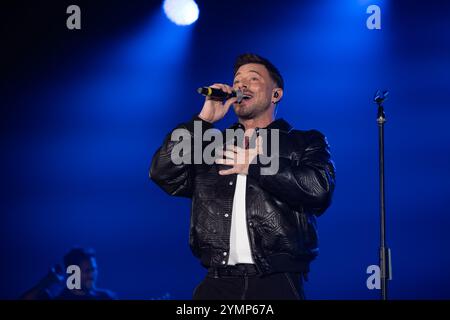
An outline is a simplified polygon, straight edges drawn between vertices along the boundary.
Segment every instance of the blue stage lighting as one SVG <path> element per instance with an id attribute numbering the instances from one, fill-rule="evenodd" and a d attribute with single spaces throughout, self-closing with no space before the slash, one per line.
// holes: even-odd
<path id="1" fill-rule="evenodd" d="M 165 0 L 163 6 L 164 11 L 169 20 L 170 20 L 176 24 L 184 26 L 189 25 L 195 22 L 198 18 L 199 14 L 199 10 L 197 5 L 194 0 Z"/>

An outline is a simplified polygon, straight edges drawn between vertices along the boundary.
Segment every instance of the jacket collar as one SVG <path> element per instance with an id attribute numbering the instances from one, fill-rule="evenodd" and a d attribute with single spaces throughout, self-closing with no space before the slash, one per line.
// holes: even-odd
<path id="1" fill-rule="evenodd" d="M 292 130 L 293 128 L 288 122 L 281 118 L 274 121 L 267 126 L 266 129 L 279 129 L 277 130 L 288 132 Z M 241 123 L 237 122 L 230 127 L 228 128 L 235 130 L 239 128 L 244 129 L 245 129 L 243 125 Z"/>

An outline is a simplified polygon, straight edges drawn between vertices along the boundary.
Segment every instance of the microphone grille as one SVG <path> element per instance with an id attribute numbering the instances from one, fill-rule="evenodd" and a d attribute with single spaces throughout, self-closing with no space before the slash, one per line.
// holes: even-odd
<path id="1" fill-rule="evenodd" d="M 236 92 L 237 102 L 240 103 L 242 101 L 243 97 L 243 93 L 242 91 L 238 89 L 239 90 L 234 91 Z"/>

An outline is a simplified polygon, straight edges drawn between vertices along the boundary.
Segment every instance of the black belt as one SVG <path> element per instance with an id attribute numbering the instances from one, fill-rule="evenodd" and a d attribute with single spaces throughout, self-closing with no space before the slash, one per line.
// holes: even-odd
<path id="1" fill-rule="evenodd" d="M 255 264 L 237 264 L 235 265 L 230 265 L 222 267 L 213 268 L 209 268 L 208 270 L 208 274 L 214 276 L 214 277 L 233 276 L 252 276 L 260 274 Z"/>

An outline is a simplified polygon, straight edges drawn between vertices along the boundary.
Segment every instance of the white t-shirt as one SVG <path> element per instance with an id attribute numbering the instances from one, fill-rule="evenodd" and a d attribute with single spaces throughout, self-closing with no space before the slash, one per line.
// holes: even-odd
<path id="1" fill-rule="evenodd" d="M 232 219 L 230 237 L 230 249 L 228 265 L 234 265 L 240 263 L 244 263 L 253 264 L 254 262 L 252 257 L 247 228 L 246 211 L 246 185 L 247 175 L 239 174 L 237 176 L 232 212 Z"/>

